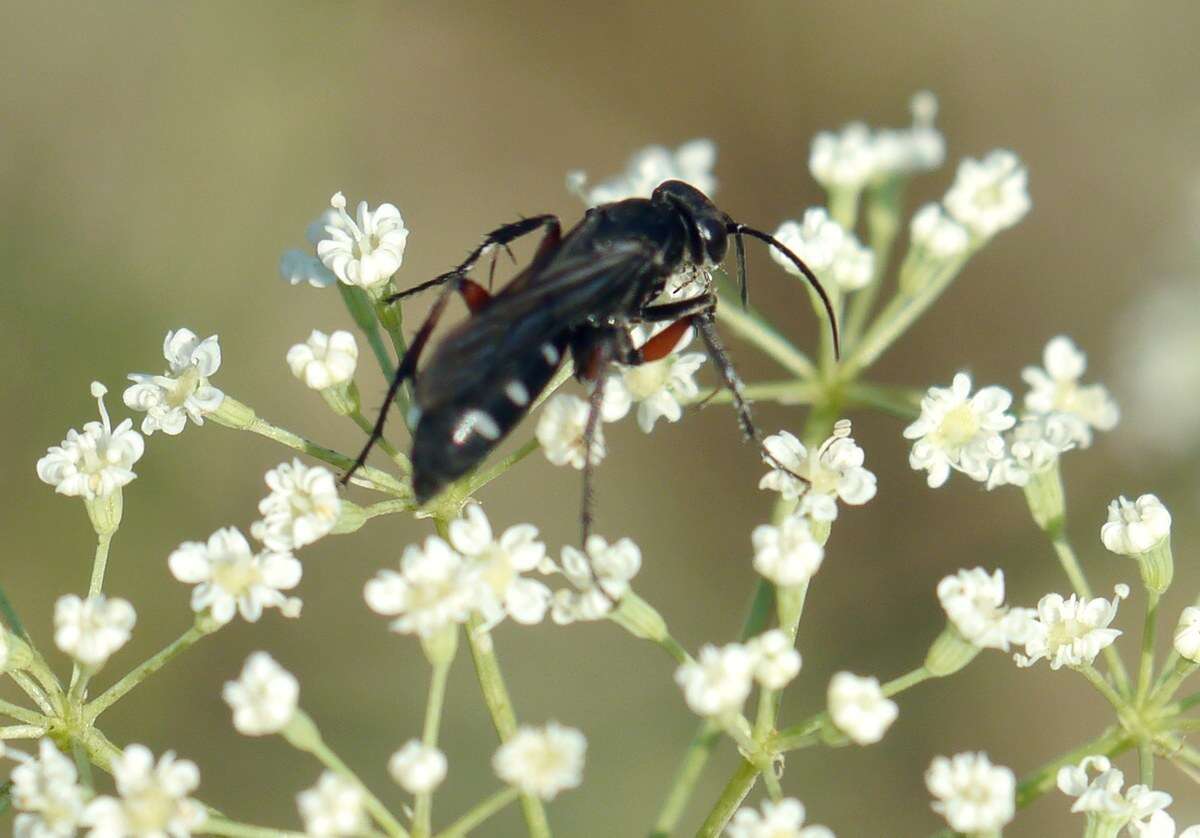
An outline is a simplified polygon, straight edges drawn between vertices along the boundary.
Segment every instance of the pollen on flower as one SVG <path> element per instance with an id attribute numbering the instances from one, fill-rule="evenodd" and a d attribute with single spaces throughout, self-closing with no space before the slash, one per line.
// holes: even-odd
<path id="1" fill-rule="evenodd" d="M 860 745 L 872 744 L 881 740 L 888 729 L 898 716 L 898 705 L 884 696 L 878 680 L 873 677 L 861 677 L 848 672 L 839 672 L 832 678 L 828 690 L 828 707 L 833 723 L 854 742 Z"/>
<path id="2" fill-rule="evenodd" d="M 102 593 L 83 599 L 74 595 L 63 596 L 56 602 L 54 619 L 56 647 L 90 669 L 97 669 L 129 641 L 136 618 L 134 608 L 128 601 L 118 598 L 108 599 Z"/>
<path id="3" fill-rule="evenodd" d="M 239 678 L 224 685 L 222 697 L 233 710 L 233 723 L 238 732 L 248 736 L 259 736 L 277 733 L 291 720 L 297 708 L 299 693 L 299 683 L 295 677 L 276 662 L 268 653 L 260 651 L 251 654 L 247 659 Z"/>
<path id="4" fill-rule="evenodd" d="M 231 527 L 218 530 L 205 542 L 185 542 L 170 555 L 168 563 L 172 573 L 178 581 L 194 585 L 191 601 L 192 610 L 198 613 L 207 611 L 220 624 L 228 623 L 238 612 L 246 621 L 257 621 L 265 608 L 278 608 L 284 616 L 293 617 L 299 616 L 301 604 L 298 598 L 284 596 L 283 591 L 293 589 L 301 580 L 302 566 L 291 554 L 269 551 L 255 554 L 240 531 Z"/>
<path id="5" fill-rule="evenodd" d="M 587 743 L 583 734 L 578 730 L 552 721 L 540 728 L 522 726 L 495 753 L 492 762 L 496 774 L 505 782 L 544 800 L 552 800 L 562 791 L 578 787 L 581 783 Z"/>
<path id="6" fill-rule="evenodd" d="M 972 382 L 967 373 L 957 373 L 950 388 L 931 387 L 922 401 L 920 417 L 903 431 L 905 438 L 915 440 L 910 455 L 911 468 L 927 471 L 927 484 L 935 489 L 945 483 L 952 468 L 979 482 L 987 480 L 994 464 L 1005 456 L 1005 447 L 1001 432 L 1015 425 L 1015 420 L 1007 411 L 1013 398 L 1006 389 L 995 386 L 984 387 L 971 396 Z"/>
<path id="7" fill-rule="evenodd" d="M 37 474 L 42 481 L 55 487 L 57 493 L 69 496 L 78 496 L 91 500 L 107 496 L 131 482 L 137 476 L 131 469 L 144 453 L 145 441 L 133 428 L 131 419 L 124 420 L 114 429 L 111 424 L 103 399 L 107 389 L 98 382 L 93 382 L 91 392 L 98 402 L 101 421 L 86 422 L 81 433 L 70 429 L 61 445 L 51 447 L 37 463 Z"/>
<path id="8" fill-rule="evenodd" d="M 343 330 L 337 330 L 329 334 L 314 329 L 305 343 L 293 345 L 287 353 L 286 361 L 294 376 L 311 389 L 320 390 L 346 383 L 353 379 L 357 364 L 358 348 L 353 334 Z"/>
<path id="9" fill-rule="evenodd" d="M 998 833 L 1015 815 L 1016 777 L 1010 769 L 992 764 L 985 753 L 961 753 L 949 758 L 939 756 L 933 760 L 925 776 L 927 787 L 935 799 L 932 805 L 933 810 L 944 817 L 951 828 L 957 832 L 972 834 Z"/>
<path id="10" fill-rule="evenodd" d="M 163 347 L 163 353 L 169 368 L 161 375 L 130 373 L 127 378 L 135 383 L 124 391 L 123 399 L 128 408 L 147 413 L 141 424 L 142 433 L 149 435 L 159 430 L 169 435 L 182 433 L 189 419 L 197 425 L 203 424 L 203 417 L 219 408 L 225 395 L 209 383 L 209 378 L 220 368 L 221 356 L 218 338 L 215 334 L 203 340 L 187 328 L 167 332 Z"/>
<path id="11" fill-rule="evenodd" d="M 631 157 L 624 172 L 588 188 L 586 173 L 578 170 L 568 173 L 566 181 L 568 190 L 582 199 L 587 206 L 594 206 L 636 197 L 649 198 L 655 187 L 668 180 L 683 180 L 710 197 L 716 193 L 717 181 L 712 172 L 716 159 L 716 145 L 710 139 L 695 139 L 683 144 L 673 151 L 665 147 L 656 145 L 642 149 Z"/>
<path id="12" fill-rule="evenodd" d="M 401 266 L 409 232 L 398 209 L 391 203 L 383 203 L 372 212 L 365 201 L 359 202 L 354 219 L 347 213 L 345 197 L 339 191 L 330 200 L 334 212 L 324 227 L 325 235 L 317 244 L 317 254 L 326 267 L 344 284 L 372 289 L 387 281 Z"/>
<path id="13" fill-rule="evenodd" d="M 616 374 L 610 375 L 605 385 L 603 419 L 607 422 L 617 421 L 628 413 L 634 403 L 638 404 L 637 419 L 639 427 L 646 433 L 651 432 L 660 417 L 672 422 L 678 422 L 683 412 L 682 402 L 695 398 L 700 392 L 694 376 L 706 357 L 705 353 L 681 352 L 693 339 L 693 330 L 689 328 L 667 357 L 635 366 L 620 366 Z M 640 327 L 634 327 L 631 335 L 635 344 L 641 347 L 650 336 Z"/>

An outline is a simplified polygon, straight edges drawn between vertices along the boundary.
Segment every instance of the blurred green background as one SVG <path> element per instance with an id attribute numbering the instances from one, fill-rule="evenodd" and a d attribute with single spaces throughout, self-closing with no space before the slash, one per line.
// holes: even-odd
<path id="1" fill-rule="evenodd" d="M 573 167 L 602 178 L 643 145 L 709 135 L 719 143 L 720 206 L 767 229 L 823 199 L 806 170 L 810 136 L 859 117 L 877 125 L 907 125 L 907 98 L 921 87 L 938 93 L 950 162 L 911 189 L 910 204 L 942 195 L 958 158 L 1007 146 L 1028 164 L 1034 211 L 983 251 L 937 307 L 876 368 L 876 377 L 895 384 L 945 384 L 959 368 L 1020 392 L 1019 372 L 1055 333 L 1069 333 L 1090 353 L 1089 378 L 1112 385 L 1126 420 L 1089 451 L 1066 456 L 1071 527 L 1097 590 L 1137 574 L 1098 545 L 1108 499 L 1156 490 L 1175 513 L 1178 569 L 1163 634 L 1200 586 L 1190 547 L 1197 542 L 1195 289 L 1200 270 L 1200 7 L 1193 3 L 455 3 L 9 3 L 0 37 L 0 252 L 5 273 L 0 330 L 2 433 L 15 444 L 0 494 L 5 536 L 0 577 L 36 636 L 49 646 L 53 599 L 85 589 L 94 541 L 80 501 L 58 497 L 33 474 L 43 450 L 96 414 L 87 383 L 105 381 L 116 417 L 125 373 L 160 369 L 162 334 L 180 326 L 220 336 L 225 361 L 213 383 L 286 427 L 348 451 L 360 436 L 289 375 L 282 356 L 311 330 L 348 327 L 337 293 L 282 284 L 275 265 L 333 193 L 398 204 L 412 233 L 398 284 L 414 284 L 455 263 L 486 229 L 526 212 L 580 213 L 562 178 Z M 383 768 L 389 753 L 419 730 L 428 671 L 415 641 L 391 635 L 362 602 L 362 583 L 431 527 L 395 517 L 304 550 L 303 619 L 234 623 L 147 683 L 103 719 L 112 739 L 174 749 L 201 765 L 203 799 L 241 819 L 295 828 L 294 793 L 316 781 L 318 767 L 278 740 L 238 737 L 218 693 L 252 649 L 266 649 L 302 679 L 302 701 L 334 746 L 394 805 L 403 799 Z M 840 518 L 799 634 L 805 669 L 784 702 L 785 723 L 820 708 L 830 673 L 843 669 L 889 677 L 913 667 L 943 623 L 932 589 L 958 567 L 1003 567 L 1016 603 L 1067 587 L 1016 490 L 988 492 L 960 476 L 934 492 L 909 467 L 898 420 L 863 414 L 854 428 L 880 481 L 878 498 Z M 768 516 L 771 500 L 754 488 L 762 468 L 725 407 L 711 407 L 644 437 L 630 421 L 612 430 L 599 481 L 599 532 L 638 540 L 646 560 L 637 585 L 689 647 L 733 636 L 752 586 L 749 531 Z M 953 681 L 924 684 L 902 698 L 900 719 L 880 746 L 794 754 L 784 787 L 841 836 L 924 835 L 938 827 L 921 776 L 933 755 L 980 748 L 1021 774 L 1098 731 L 1110 718 L 1103 701 L 1070 672 L 1018 671 L 1003 654 L 987 653 Z M 603 625 L 502 627 L 495 638 L 522 720 L 558 719 L 583 728 L 590 740 L 586 785 L 553 802 L 551 818 L 562 836 L 644 835 L 693 725 L 662 652 Z M 140 618 L 132 643 L 108 666 L 114 675 L 155 650 L 189 624 L 188 590 L 170 577 L 164 559 L 179 542 L 254 520 L 264 471 L 290 455 L 266 441 L 211 425 L 149 440 L 114 546 L 107 591 L 133 600 Z M 434 819 L 443 824 L 496 785 L 487 763 L 495 741 L 465 652 L 454 669 L 443 731 L 452 770 Z M 531 519 L 554 550 L 577 536 L 578 474 L 533 458 L 482 495 L 497 526 Z M 761 252 L 751 253 L 755 300 L 805 346 L 816 328 L 802 294 Z M 1137 311 L 1165 282 L 1191 302 L 1173 303 L 1178 351 L 1147 344 Z M 1083 820 L 1054 792 L 1016 822 L 1014 836 L 1078 835 Z M 1200 821 L 1200 794 L 1180 772 L 1160 770 L 1180 825 Z M 713 801 L 736 756 L 726 744 L 700 787 L 700 801 Z M 771 362 L 735 341 L 732 348 L 748 380 L 777 376 Z M 765 428 L 800 428 L 803 410 L 761 406 Z M 1139 636 L 1138 593 L 1117 618 L 1130 648 Z M 360 385 L 373 408 L 384 388 L 364 354 Z M 481 834 L 520 835 L 519 817 L 508 811 Z"/>

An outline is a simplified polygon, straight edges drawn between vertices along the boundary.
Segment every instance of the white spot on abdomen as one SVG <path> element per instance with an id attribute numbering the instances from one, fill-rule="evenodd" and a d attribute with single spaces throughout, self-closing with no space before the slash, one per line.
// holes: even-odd
<path id="1" fill-rule="evenodd" d="M 523 383 L 517 380 L 513 380 L 506 385 L 505 392 L 508 397 L 515 405 L 523 407 L 528 404 L 530 400 L 528 390 Z"/>
<path id="2" fill-rule="evenodd" d="M 541 352 L 548 365 L 556 365 L 560 358 L 560 354 L 556 347 L 549 343 L 544 343 L 541 347 Z"/>
<path id="3" fill-rule="evenodd" d="M 485 439 L 493 441 L 499 439 L 501 431 L 499 425 L 489 413 L 478 409 L 474 409 L 466 412 L 456 425 L 452 434 L 452 440 L 455 445 L 463 445 L 473 433 L 477 433 Z"/>

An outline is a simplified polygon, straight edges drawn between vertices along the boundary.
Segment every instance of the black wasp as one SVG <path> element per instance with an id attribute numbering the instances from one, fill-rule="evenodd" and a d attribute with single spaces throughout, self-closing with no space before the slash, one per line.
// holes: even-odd
<path id="1" fill-rule="evenodd" d="M 605 375 L 612 364 L 636 365 L 666 357 L 689 326 L 694 326 L 732 397 L 740 425 L 747 438 L 760 439 L 742 394 L 742 384 L 713 325 L 717 298 L 709 281 L 698 295 L 677 301 L 655 303 L 673 274 L 690 270 L 707 277 L 706 269 L 721 263 L 733 236 L 743 305 L 747 302 L 743 235 L 767 242 L 794 264 L 818 292 L 828 313 L 836 347 L 837 328 L 830 300 L 814 274 L 796 255 L 770 235 L 734 221 L 697 189 L 679 180 L 660 184 L 649 199 L 632 198 L 591 208 L 577 225 L 563 235 L 557 216 L 539 215 L 497 228 L 455 269 L 392 297 L 388 302 L 440 285 L 441 292 L 396 371 L 371 437 L 343 482 L 362 464 L 382 433 L 389 406 L 406 379 L 414 380 L 413 486 L 417 502 L 424 503 L 480 462 L 527 413 L 569 350 L 577 379 L 593 382 L 583 449 L 588 452 L 599 421 Z M 484 254 L 540 229 L 544 235 L 530 264 L 494 295 L 466 276 Z M 453 292 L 461 294 L 472 314 L 438 343 L 429 362 L 418 372 L 418 362 Z M 637 323 L 672 324 L 637 348 L 629 331 Z M 590 524 L 590 461 L 584 470 L 583 526 L 585 538 Z"/>

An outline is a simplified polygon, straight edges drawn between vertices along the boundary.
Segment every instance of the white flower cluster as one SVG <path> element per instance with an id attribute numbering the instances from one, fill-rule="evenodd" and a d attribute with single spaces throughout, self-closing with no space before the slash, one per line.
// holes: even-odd
<path id="1" fill-rule="evenodd" d="M 110 766 L 118 796 L 99 795 L 88 801 L 88 794 L 79 783 L 75 763 L 60 752 L 50 739 L 42 739 L 36 759 L 16 751 L 6 754 L 20 762 L 12 773 L 12 801 L 17 813 L 14 824 L 14 834 L 26 838 L 56 838 L 76 835 L 77 829 L 86 828 L 90 838 L 125 838 L 129 836 L 177 836 L 183 838 L 201 830 L 208 817 L 204 807 L 188 796 L 199 786 L 199 771 L 193 762 L 177 759 L 172 752 L 166 752 L 156 761 L 149 749 L 137 744 L 128 746 L 111 760 Z"/>
<path id="2" fill-rule="evenodd" d="M 580 731 L 552 721 L 540 728 L 521 726 L 496 752 L 492 761 L 495 772 L 502 780 L 526 793 L 547 800 L 552 800 L 562 791 L 578 787 L 581 783 L 587 744 L 586 739 Z"/>
<path id="3" fill-rule="evenodd" d="M 551 611 L 552 621 L 561 625 L 604 618 L 630 589 L 630 584 L 641 568 L 641 551 L 631 539 L 623 538 L 611 544 L 599 535 L 590 535 L 582 551 L 568 544 L 562 548 L 560 566 L 547 559 L 543 564 L 543 571 L 561 573 L 571 584 L 571 588 L 561 588 L 554 593 Z"/>
<path id="4" fill-rule="evenodd" d="M 1146 553 L 1169 536 L 1172 521 L 1170 513 L 1155 495 L 1145 493 L 1132 502 L 1121 496 L 1111 502 L 1108 508 L 1107 522 L 1101 527 L 1101 540 L 1107 549 L 1119 555 L 1135 557 Z"/>
<path id="5" fill-rule="evenodd" d="M 702 648 L 696 660 L 689 660 L 676 670 L 675 679 L 683 691 L 688 707 L 700 716 L 718 718 L 739 713 L 756 680 L 764 689 L 781 690 L 799 673 L 802 662 L 789 637 L 781 630 L 775 628 L 744 644 L 734 643 L 721 647 L 707 645 Z"/>
<path id="6" fill-rule="evenodd" d="M 815 180 L 829 191 L 842 190 L 857 192 L 869 183 L 934 169 L 943 164 L 945 153 L 944 138 L 934 125 L 938 105 L 936 97 L 928 91 L 922 91 L 913 96 L 910 105 L 913 120 L 910 128 L 872 130 L 862 123 L 851 123 L 838 132 L 820 132 L 813 139 L 809 160 L 809 168 Z"/>
<path id="7" fill-rule="evenodd" d="M 863 467 L 865 456 L 863 449 L 853 441 L 850 420 L 839 420 L 835 425 L 833 435 L 812 453 L 793 435 L 785 430 L 767 437 L 763 444 L 763 461 L 774 468 L 760 480 L 759 488 L 777 491 L 787 500 L 799 500 L 797 514 L 815 521 L 830 522 L 838 518 L 837 500 L 850 505 L 863 505 L 876 495 L 876 479 L 874 474 Z"/>
<path id="8" fill-rule="evenodd" d="M 101 421 L 86 422 L 82 432 L 70 429 L 61 445 L 51 447 L 37 463 L 37 474 L 42 481 L 55 487 L 55 491 L 66 496 L 78 496 L 90 500 L 105 497 L 131 482 L 136 476 L 132 468 L 144 452 L 145 444 L 142 436 L 132 429 L 132 420 L 126 419 L 113 429 L 103 399 L 108 389 L 98 382 L 92 382 L 91 393 L 98 403 Z"/>
<path id="9" fill-rule="evenodd" d="M 520 624 L 540 623 L 549 607 L 551 596 L 548 586 L 521 575 L 536 569 L 545 569 L 545 547 L 537 538 L 537 529 L 527 523 L 509 528 L 496 539 L 485 513 L 476 505 L 470 505 L 463 518 L 451 523 L 448 542 L 434 535 L 427 538 L 423 545 L 409 545 L 402 554 L 399 571 L 382 570 L 365 586 L 365 598 L 372 611 L 395 618 L 390 625 L 393 631 L 429 638 L 448 626 L 464 623 L 473 612 L 478 612 L 491 627 L 508 616 Z"/>
<path id="10" fill-rule="evenodd" d="M 1184 609 L 1182 613 L 1173 638 L 1174 649 L 1183 658 L 1194 663 L 1200 663 L 1200 608 L 1192 606 Z"/>
<path id="11" fill-rule="evenodd" d="M 711 197 L 716 193 L 717 182 L 712 172 L 717 154 L 715 143 L 707 139 L 696 139 L 685 143 L 673 151 L 661 146 L 654 145 L 640 150 L 631 157 L 624 172 L 592 186 L 587 187 L 587 174 L 579 169 L 568 173 L 566 180 L 568 190 L 579 197 L 589 207 L 635 197 L 648 198 L 657 186 L 667 180 L 683 180 Z"/>
<path id="12" fill-rule="evenodd" d="M 314 542 L 330 532 L 336 523 L 341 510 L 341 503 L 334 474 L 323 466 L 306 466 L 297 458 L 290 463 L 283 463 L 266 473 L 264 480 L 271 491 L 257 506 L 263 518 L 251 524 L 251 534 L 273 551 L 287 553 Z"/>
<path id="13" fill-rule="evenodd" d="M 363 789 L 348 778 L 330 771 L 324 771 L 315 786 L 297 794 L 297 805 L 305 827 L 305 834 L 314 838 L 339 838 L 366 834 L 369 830 Z"/>
<path id="14" fill-rule="evenodd" d="M 249 655 L 237 681 L 226 682 L 221 696 L 233 711 L 233 723 L 238 732 L 248 736 L 261 736 L 280 732 L 294 716 L 298 705 L 299 681 L 281 666 L 266 652 L 260 651 Z"/>
<path id="15" fill-rule="evenodd" d="M 372 211 L 364 200 L 358 204 L 355 219 L 346 212 L 346 198 L 338 191 L 330 200 L 332 211 L 323 216 L 324 236 L 316 242 L 317 254 L 324 266 L 344 284 L 370 290 L 376 289 L 388 280 L 401 267 L 409 232 L 398 209 L 392 204 L 385 202 Z"/>
<path id="16" fill-rule="evenodd" d="M 1000 649 L 1007 652 L 1012 644 L 1023 645 L 1030 637 L 1036 615 L 1032 609 L 1013 607 L 1005 605 L 1005 587 L 1003 573 L 999 568 L 989 575 L 983 568 L 978 567 L 943 578 L 937 588 L 937 596 L 950 622 L 961 636 L 976 647 Z"/>
<path id="17" fill-rule="evenodd" d="M 869 284 L 874 276 L 874 255 L 871 249 L 862 245 L 852 231 L 847 230 L 831 218 L 823 207 L 816 207 L 806 210 L 802 221 L 785 220 L 774 233 L 774 237 L 793 252 L 819 277 L 828 278 L 843 292 L 858 290 Z M 804 275 L 778 248 L 771 247 L 770 252 L 774 260 L 788 272 L 797 277 Z"/>
<path id="18" fill-rule="evenodd" d="M 1024 643 L 1026 653 L 1014 655 L 1018 666 L 1029 667 L 1044 657 L 1055 670 L 1063 666 L 1078 667 L 1090 665 L 1101 651 L 1112 644 L 1122 632 L 1109 627 L 1116 615 L 1119 601 L 1129 596 L 1128 585 L 1119 584 L 1115 587 L 1112 601 L 1101 597 L 1081 601 L 1075 594 L 1064 600 L 1061 595 L 1052 593 L 1042 597 L 1037 606 L 1037 617 L 1030 623 L 1028 636 Z"/>
<path id="19" fill-rule="evenodd" d="M 932 805 L 933 810 L 944 817 L 951 828 L 957 832 L 969 834 L 998 834 L 1015 816 L 1016 777 L 1010 769 L 992 764 L 985 753 L 961 753 L 949 758 L 939 756 L 933 760 L 925 776 L 927 787 L 935 799 Z"/>
<path id="20" fill-rule="evenodd" d="M 1078 765 L 1062 767 L 1057 774 L 1057 787 L 1065 794 L 1076 799 L 1070 811 L 1087 814 L 1090 822 L 1095 821 L 1109 828 L 1105 834 L 1114 834 L 1123 827 L 1128 827 L 1129 834 L 1155 838 L 1175 838 L 1175 822 L 1164 810 L 1172 803 L 1172 795 L 1138 784 L 1123 790 L 1124 776 L 1105 756 L 1087 756 Z M 1192 827 L 1181 833 L 1180 838 L 1199 838 L 1200 827 Z"/>
<path id="21" fill-rule="evenodd" d="M 764 801 L 760 809 L 742 808 L 735 813 L 726 830 L 726 838 L 834 838 L 834 833 L 826 827 L 818 825 L 805 826 L 806 810 L 801 802 L 793 798 L 786 798 L 776 802 Z"/>
<path id="22" fill-rule="evenodd" d="M 358 348 L 353 334 L 343 330 L 337 330 L 329 334 L 314 329 L 307 340 L 290 348 L 286 356 L 286 361 L 293 375 L 311 389 L 318 391 L 348 383 L 352 380 L 357 366 Z"/>
<path id="23" fill-rule="evenodd" d="M 148 436 L 159 430 L 169 435 L 182 433 L 189 419 L 196 425 L 203 425 L 203 417 L 219 408 L 224 398 L 223 393 L 209 383 L 209 379 L 221 366 L 221 353 L 217 335 L 202 340 L 187 328 L 167 332 L 163 346 L 163 354 L 168 364 L 168 370 L 160 375 L 133 373 L 127 376 L 134 384 L 124 391 L 123 400 L 130 409 L 146 413 L 141 425 L 142 432 Z"/>
<path id="24" fill-rule="evenodd" d="M 134 607 L 127 601 L 119 598 L 109 599 L 100 593 L 84 599 L 70 594 L 57 600 L 54 616 L 56 646 L 82 665 L 93 671 L 102 667 L 109 658 L 129 641 L 136 618 Z"/>
<path id="25" fill-rule="evenodd" d="M 836 727 L 856 744 L 867 745 L 879 742 L 898 716 L 898 705 L 885 696 L 877 678 L 858 676 L 848 672 L 839 672 L 832 678 L 828 689 L 827 702 L 829 714 Z"/>
<path id="26" fill-rule="evenodd" d="M 997 385 L 985 387 L 971 396 L 972 382 L 966 373 L 957 374 L 950 388 L 931 387 L 922 401 L 920 417 L 903 431 L 906 438 L 914 440 L 909 463 L 914 469 L 927 471 L 927 483 L 935 488 L 944 484 L 952 468 L 992 488 L 1003 485 L 1025 486 L 1031 478 L 1055 465 L 1061 454 L 1074 448 L 1086 448 L 1091 444 L 1094 430 L 1111 430 L 1119 417 L 1115 403 L 1101 385 L 1079 386 L 1078 381 L 1085 368 L 1085 357 L 1067 337 L 1052 338 L 1044 352 L 1045 369 L 1028 367 L 1021 373 L 1032 388 L 1024 400 L 1025 411 L 1019 423 L 1009 412 L 1013 395 Z"/>

